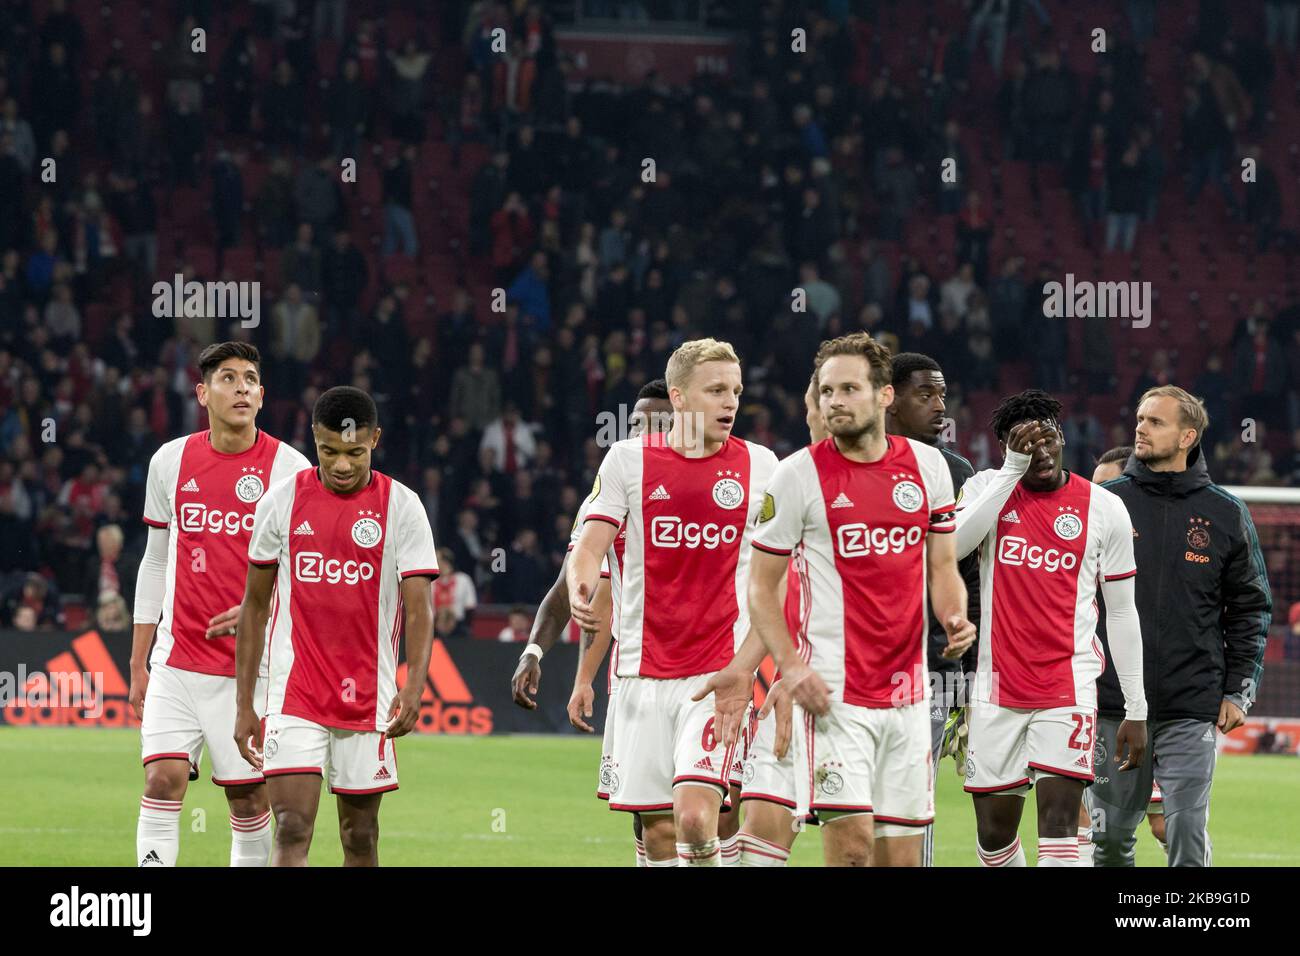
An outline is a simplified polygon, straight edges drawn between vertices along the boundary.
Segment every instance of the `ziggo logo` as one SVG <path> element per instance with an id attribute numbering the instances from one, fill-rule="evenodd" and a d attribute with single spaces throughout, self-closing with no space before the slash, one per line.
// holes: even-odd
<path id="1" fill-rule="evenodd" d="M 309 583 L 325 581 L 331 584 L 345 583 L 353 586 L 360 581 L 369 581 L 374 577 L 375 567 L 368 562 L 358 562 L 354 560 L 340 561 L 336 559 L 326 559 L 320 552 L 300 552 L 295 555 L 294 568 L 294 576 L 297 580 Z"/>
<path id="2" fill-rule="evenodd" d="M 181 531 L 199 533 L 205 532 L 235 535 L 242 531 L 251 533 L 254 525 L 255 514 L 251 512 L 244 514 L 235 511 L 225 512 L 215 509 L 209 510 L 202 503 L 188 503 L 181 506 L 179 523 Z"/>
<path id="3" fill-rule="evenodd" d="M 853 558 L 870 554 L 883 555 L 891 552 L 895 554 L 901 553 L 905 548 L 919 544 L 922 537 L 922 528 L 918 525 L 871 528 L 863 522 L 840 525 L 836 532 L 837 547 L 840 555 L 846 558 Z"/>
<path id="4" fill-rule="evenodd" d="M 1034 570 L 1044 566 L 1049 572 L 1073 569 L 1077 564 L 1077 555 L 1071 552 L 1062 552 L 1055 548 L 1043 548 L 1037 545 L 1029 545 L 1025 539 L 1017 537 L 1004 537 L 1000 539 L 998 557 L 999 562 L 1008 565 L 1027 565 Z"/>
<path id="5" fill-rule="evenodd" d="M 739 535 L 738 529 L 732 525 L 721 526 L 712 522 L 702 524 L 695 522 L 684 522 L 677 516 L 661 516 L 653 519 L 651 523 L 651 543 L 657 547 L 670 548 L 696 548 L 701 547 L 711 550 L 734 543 Z"/>

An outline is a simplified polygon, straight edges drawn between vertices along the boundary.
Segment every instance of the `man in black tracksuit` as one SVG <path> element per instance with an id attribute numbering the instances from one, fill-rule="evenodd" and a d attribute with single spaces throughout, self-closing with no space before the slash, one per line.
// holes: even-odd
<path id="1" fill-rule="evenodd" d="M 1210 481 L 1199 445 L 1209 420 L 1200 401 L 1174 385 L 1148 390 L 1138 407 L 1135 448 L 1121 476 L 1103 484 L 1123 500 L 1132 520 L 1137 571 L 1136 596 L 1144 649 L 1144 670 L 1151 757 L 1135 772 L 1121 774 L 1114 771 L 1114 733 L 1125 711 L 1115 675 L 1109 668 L 1098 681 L 1099 718 L 1095 781 L 1089 790 L 1096 866 L 1134 866 L 1135 833 L 1147 807 L 1153 775 L 1162 792 L 1169 866 L 1209 866 L 1212 860 L 1207 824 L 1217 730 L 1225 733 L 1240 725 L 1257 694 L 1273 604 L 1254 524 L 1244 503 Z"/>
<path id="2" fill-rule="evenodd" d="M 894 401 L 886 410 L 887 431 L 937 447 L 945 422 L 946 383 L 941 368 L 935 360 L 919 353 L 901 353 L 893 358 Z M 932 759 L 937 768 L 949 710 L 965 706 L 965 684 L 962 678 L 965 671 L 974 672 L 978 645 L 973 645 L 959 660 L 947 659 L 941 655 L 949 640 L 942 622 L 930 611 L 927 666 L 935 687 L 931 705 Z M 974 623 L 978 632 L 980 608 L 978 553 L 973 553 L 957 563 L 968 592 L 967 619 Z M 952 479 L 954 494 L 959 494 L 964 483 L 974 473 L 971 465 L 963 456 L 940 446 Z M 933 866 L 933 824 L 925 828 L 923 866 Z"/>

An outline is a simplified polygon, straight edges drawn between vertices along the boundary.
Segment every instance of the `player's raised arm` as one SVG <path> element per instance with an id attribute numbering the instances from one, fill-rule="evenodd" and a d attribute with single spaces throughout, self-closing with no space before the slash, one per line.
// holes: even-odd
<path id="1" fill-rule="evenodd" d="M 156 633 L 166 589 L 167 552 L 169 539 L 169 529 L 151 526 L 148 533 L 147 544 L 138 569 L 135 597 L 132 645 L 129 667 L 130 673 L 129 702 L 138 719 L 142 717 L 149 676 L 147 666 L 148 655 Z"/>
<path id="2" fill-rule="evenodd" d="M 973 498 L 963 496 L 957 514 L 956 547 L 955 557 L 960 560 L 977 549 L 993 528 L 1002 509 L 1017 484 L 1028 470 L 1034 449 L 1046 441 L 1043 424 L 1035 421 L 1020 422 L 1009 430 L 1004 443 L 1005 456 L 1003 465 Z"/>
<path id="3" fill-rule="evenodd" d="M 612 590 L 606 577 L 602 573 L 593 604 L 594 610 L 604 623 L 594 632 L 583 630 L 581 634 L 581 651 L 579 655 L 572 694 L 568 706 L 568 714 L 571 724 L 577 729 L 590 733 L 595 731 L 583 718 L 591 718 L 593 714 L 594 696 L 593 682 L 601 664 L 612 643 Z"/>

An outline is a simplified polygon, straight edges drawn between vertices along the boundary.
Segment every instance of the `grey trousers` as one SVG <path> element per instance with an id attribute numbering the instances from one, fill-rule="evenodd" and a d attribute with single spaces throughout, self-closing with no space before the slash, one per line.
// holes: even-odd
<path id="1" fill-rule="evenodd" d="M 1148 754 L 1143 764 L 1134 770 L 1120 773 L 1113 759 L 1120 720 L 1099 717 L 1095 764 L 1096 780 L 1086 791 L 1086 804 L 1093 820 L 1094 866 L 1135 866 L 1136 832 L 1148 808 L 1154 778 L 1162 792 L 1169 865 L 1199 867 L 1212 864 L 1212 846 L 1207 827 L 1212 779 L 1216 758 L 1216 730 L 1214 722 L 1185 719 L 1148 721 Z"/>
<path id="2" fill-rule="evenodd" d="M 948 712 L 947 708 L 940 702 L 932 701 L 930 719 L 931 724 L 932 764 L 933 773 L 936 781 L 939 770 L 939 758 Z M 933 867 L 934 833 L 934 824 L 929 824 L 924 829 L 924 839 L 922 857 L 922 867 Z"/>

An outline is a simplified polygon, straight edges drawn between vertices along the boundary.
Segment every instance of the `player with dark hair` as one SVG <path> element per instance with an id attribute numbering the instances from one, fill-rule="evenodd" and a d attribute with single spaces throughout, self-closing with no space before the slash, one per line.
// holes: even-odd
<path id="1" fill-rule="evenodd" d="M 263 399 L 258 349 L 244 342 L 226 342 L 207 346 L 197 358 L 202 378 L 194 390 L 208 417 L 208 429 L 164 443 L 151 459 L 146 483 L 144 521 L 149 527 L 147 547 L 139 568 L 135 600 L 129 699 L 140 721 L 145 784 L 137 830 L 137 860 L 140 866 L 174 866 L 178 851 L 182 800 L 206 745 L 214 782 L 224 788 L 230 809 L 232 866 L 265 866 L 272 850 L 270 816 L 261 773 L 243 759 L 230 738 L 235 712 L 235 649 L 231 642 L 256 504 L 268 486 L 311 465 L 302 454 L 255 427 Z M 253 678 L 261 687 L 266 671 L 253 661 Z"/>
<path id="2" fill-rule="evenodd" d="M 960 496 L 963 485 L 975 473 L 971 464 L 959 454 L 939 445 L 945 424 L 947 386 L 942 369 L 934 359 L 924 354 L 909 352 L 892 357 L 894 400 L 886 410 L 887 431 L 939 448 L 950 473 L 955 495 Z M 960 660 L 945 658 L 943 652 L 948 643 L 947 631 L 931 608 L 929 616 L 928 668 L 936 685 L 930 711 L 932 760 L 937 768 L 948 730 L 950 747 L 961 766 L 965 748 L 960 736 L 966 732 L 964 671 L 974 671 L 976 650 L 968 650 Z M 966 618 L 979 627 L 979 560 L 973 553 L 962 559 L 957 565 L 967 591 Z M 933 823 L 925 828 L 923 866 L 933 866 Z"/>
<path id="3" fill-rule="evenodd" d="M 371 468 L 371 456 L 381 436 L 375 402 L 360 389 L 343 386 L 324 391 L 313 409 L 312 428 L 320 464 L 273 486 L 259 504 L 247 555 L 248 569 L 237 639 L 237 710 L 233 738 L 246 759 L 263 771 L 276 826 L 273 866 L 306 866 L 320 795 L 320 780 L 328 764 L 330 791 L 336 795 L 345 866 L 378 865 L 378 817 L 382 794 L 399 787 L 394 740 L 415 728 L 432 646 L 431 581 L 439 575 L 433 536 L 422 502 L 408 487 Z M 270 663 L 264 722 L 253 705 L 257 664 L 262 657 L 273 595 L 276 608 L 270 631 Z M 405 624 L 407 679 L 400 691 L 396 685 L 398 639 Z"/>
<path id="4" fill-rule="evenodd" d="M 574 727 L 586 733 L 595 732 L 584 718 L 591 718 L 594 699 L 592 682 L 614 638 L 612 632 L 619 613 L 618 598 L 621 593 L 622 561 L 627 532 L 622 529 L 602 564 L 601 577 L 593 603 L 607 623 L 595 632 L 582 631 L 582 643 L 573 690 L 568 706 L 569 720 Z M 566 578 L 568 557 L 580 533 L 589 503 L 585 498 L 573 523 L 570 542 L 556 580 L 542 601 L 534 621 L 532 633 L 511 679 L 512 695 L 516 705 L 536 710 L 536 701 L 528 695 L 536 695 L 541 677 L 540 660 L 554 645 L 570 619 Z M 666 431 L 671 425 L 672 408 L 663 378 L 647 382 L 640 390 L 629 421 L 629 435 Z M 612 662 L 608 672 L 608 697 L 596 796 L 608 801 L 612 774 L 611 757 L 614 722 L 614 696 L 617 691 L 618 681 Z M 646 859 L 640 815 L 632 813 L 637 867 L 645 867 Z"/>
<path id="5" fill-rule="evenodd" d="M 1044 392 L 1032 389 L 1002 400 L 990 423 L 1006 458 L 1001 469 L 981 471 L 968 480 L 958 504 L 957 556 L 980 551 L 981 632 L 972 700 L 965 789 L 974 795 L 980 863 L 985 866 L 1025 866 L 1025 856 L 1017 834 L 1027 791 L 1038 786 L 1038 866 L 1079 865 L 1079 814 L 1084 786 L 1092 781 L 1098 679 L 1105 663 L 1096 637 L 1098 581 L 1105 598 L 1107 623 L 1127 713 L 1117 735 L 1116 758 L 1128 751 L 1121 771 L 1140 765 L 1146 745 L 1141 639 L 1134 598 L 1135 568 L 1129 518 L 1122 502 L 1110 492 L 1062 469 L 1061 403 Z"/>
<path id="6" fill-rule="evenodd" d="M 1123 472 L 1126 463 L 1133 453 L 1133 446 L 1118 446 L 1104 452 L 1097 460 L 1095 469 L 1091 480 L 1095 483 L 1100 484 L 1120 476 Z"/>
<path id="7" fill-rule="evenodd" d="M 831 437 L 788 456 L 777 467 L 758 519 L 749 596 L 753 627 L 777 664 L 795 702 L 796 816 L 815 811 L 820 822 L 825 863 L 840 866 L 917 866 L 922 860 L 923 828 L 933 821 L 933 777 L 930 753 L 926 589 L 949 633 L 948 655 L 959 657 L 975 639 L 975 627 L 965 619 L 966 597 L 953 552 L 954 502 L 948 467 L 935 447 L 885 432 L 885 415 L 893 397 L 891 353 L 867 334 L 858 333 L 822 343 L 815 360 L 819 407 Z M 780 603 L 780 584 L 787 576 L 790 555 L 802 544 L 808 620 L 793 639 Z M 744 647 L 732 667 L 739 669 L 751 663 Z"/>

